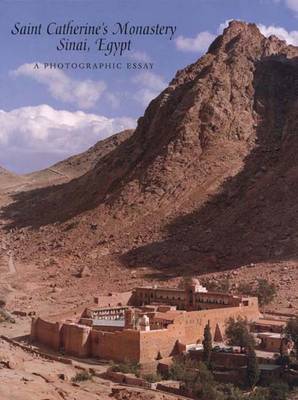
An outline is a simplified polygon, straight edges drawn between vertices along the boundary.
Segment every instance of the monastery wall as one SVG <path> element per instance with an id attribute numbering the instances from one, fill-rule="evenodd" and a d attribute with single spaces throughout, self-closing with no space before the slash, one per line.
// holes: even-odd
<path id="1" fill-rule="evenodd" d="M 126 330 L 115 332 L 104 332 L 100 331 L 92 330 L 91 335 L 91 352 L 94 357 L 98 357 L 103 359 L 119 361 L 119 362 L 132 361 L 139 362 L 140 356 L 140 332 L 135 330 Z"/>
<path id="2" fill-rule="evenodd" d="M 203 340 L 204 329 L 209 320 L 213 338 L 218 341 L 224 335 L 226 322 L 230 317 L 237 318 L 238 316 L 245 317 L 249 320 L 257 320 L 260 316 L 257 299 L 252 298 L 248 306 L 230 307 L 224 309 L 217 309 L 183 312 L 176 317 L 173 324 L 169 324 L 167 329 L 144 331 L 125 329 L 121 331 L 102 331 L 83 325 L 66 323 L 62 324 L 45 321 L 40 318 L 32 319 L 31 338 L 55 350 L 64 349 L 66 353 L 81 357 L 91 356 L 120 362 L 124 362 L 128 360 L 143 363 L 149 363 L 155 361 L 160 351 L 162 358 L 171 356 L 177 348 L 177 341 L 184 345 L 199 343 Z"/>
<path id="3" fill-rule="evenodd" d="M 61 325 L 57 322 L 53 322 L 45 321 L 38 317 L 32 319 L 31 328 L 31 339 L 45 345 L 50 348 L 54 350 L 59 350 L 60 344 L 60 333 Z"/>
<path id="4" fill-rule="evenodd" d="M 157 359 L 159 352 L 162 358 L 171 356 L 175 354 L 176 346 L 177 339 L 184 337 L 184 332 L 183 327 L 179 327 L 175 324 L 168 326 L 168 329 L 154 330 L 146 332 L 141 330 L 140 335 L 140 363 L 146 363 L 151 362 Z M 179 335 L 178 337 L 175 335 Z"/>
<path id="5" fill-rule="evenodd" d="M 237 318 L 238 316 L 245 317 L 249 320 L 254 320 L 259 318 L 258 304 L 256 302 L 249 306 L 233 307 L 222 310 L 212 310 L 196 311 L 184 313 L 177 317 L 173 324 L 168 325 L 167 329 L 144 331 L 140 331 L 140 362 L 149 362 L 155 360 L 159 351 L 162 357 L 168 357 L 172 355 L 176 345 L 177 339 L 181 343 L 188 345 L 202 342 L 205 327 L 209 320 L 213 338 L 219 334 L 224 335 L 226 322 L 230 317 Z"/>
<path id="6" fill-rule="evenodd" d="M 214 309 L 188 312 L 180 316 L 179 319 L 184 319 L 185 335 L 184 344 L 190 344 L 199 342 L 203 339 L 204 329 L 209 320 L 212 335 L 215 340 L 221 340 L 216 337 L 219 333 L 224 337 L 226 321 L 230 318 L 236 318 L 240 316 L 249 320 L 255 320 L 259 318 L 260 314 L 257 301 L 249 306 L 231 307 L 219 310 L 220 309 Z"/>
<path id="7" fill-rule="evenodd" d="M 80 357 L 89 357 L 91 349 L 90 338 L 91 327 L 81 325 L 73 324 L 63 324 L 61 331 L 61 347 L 63 347 L 66 353 L 69 354 Z"/>

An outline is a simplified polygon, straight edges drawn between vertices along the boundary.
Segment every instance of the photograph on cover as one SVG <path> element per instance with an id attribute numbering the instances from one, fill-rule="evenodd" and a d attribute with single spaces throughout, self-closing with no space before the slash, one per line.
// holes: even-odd
<path id="1" fill-rule="evenodd" d="M 298 399 L 298 98 L 298 0 L 0 0 L 0 35 L 1 51 L 0 76 L 0 400 L 293 400 Z"/>

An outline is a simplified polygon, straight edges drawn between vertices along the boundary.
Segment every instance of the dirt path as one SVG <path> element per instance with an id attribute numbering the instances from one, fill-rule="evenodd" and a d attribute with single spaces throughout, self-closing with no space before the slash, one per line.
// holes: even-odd
<path id="1" fill-rule="evenodd" d="M 15 274 L 16 272 L 16 268 L 14 263 L 13 256 L 11 253 L 9 256 L 8 265 L 9 273 L 11 274 Z"/>

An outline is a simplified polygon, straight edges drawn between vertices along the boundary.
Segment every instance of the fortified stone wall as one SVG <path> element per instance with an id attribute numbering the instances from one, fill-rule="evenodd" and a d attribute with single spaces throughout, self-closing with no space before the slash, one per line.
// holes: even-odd
<path id="1" fill-rule="evenodd" d="M 45 321 L 38 317 L 32 319 L 31 328 L 31 339 L 40 343 L 54 350 L 59 350 L 60 344 L 60 335 L 61 325 L 57 322 L 53 322 Z"/>
<path id="2" fill-rule="evenodd" d="M 204 328 L 209 321 L 213 338 L 216 331 L 220 330 L 223 337 L 227 319 L 231 317 L 237 318 L 239 316 L 245 317 L 249 320 L 255 320 L 260 317 L 257 302 L 250 306 L 225 308 L 225 310 L 212 310 L 196 311 L 184 313 L 177 317 L 172 325 L 168 325 L 167 329 L 147 331 L 141 332 L 140 341 L 140 362 L 148 362 L 154 360 L 160 351 L 162 357 L 168 357 L 172 355 L 175 350 L 177 339 L 180 343 L 187 344 L 193 344 L 201 342 L 203 338 Z"/>
<path id="3" fill-rule="evenodd" d="M 125 330 L 117 332 L 104 332 L 93 330 L 91 333 L 91 351 L 93 356 L 109 360 L 113 360 L 121 362 L 128 361 L 132 361 L 139 362 L 140 358 L 140 331 L 132 330 Z"/>
<path id="4" fill-rule="evenodd" d="M 209 320 L 213 339 L 215 335 L 216 329 L 219 329 L 223 337 L 225 330 L 225 325 L 227 321 L 230 317 L 235 318 L 239 316 L 246 318 L 252 321 L 257 319 L 260 315 L 257 302 L 256 302 L 249 306 L 231 307 L 222 310 L 214 309 L 198 311 L 194 311 L 186 313 L 178 318 L 184 318 L 185 334 L 185 341 L 184 343 L 188 344 L 195 343 L 203 338 L 204 330 L 205 327 Z"/>
<path id="5" fill-rule="evenodd" d="M 153 362 L 160 354 L 163 358 L 171 356 L 177 347 L 177 341 L 182 344 L 193 344 L 201 342 L 203 337 L 204 328 L 209 321 L 213 337 L 217 331 L 217 336 L 223 336 L 227 319 L 231 317 L 237 318 L 238 316 L 245 317 L 249 320 L 256 320 L 260 317 L 257 300 L 252 300 L 248 306 L 233 307 L 229 307 L 222 310 L 217 309 L 187 312 L 183 312 L 175 318 L 174 323 L 168 325 L 167 329 L 162 329 L 146 331 L 142 331 L 127 329 L 115 332 L 106 332 L 93 329 L 92 327 L 74 324 L 63 324 L 47 322 L 40 319 L 33 320 L 31 337 L 55 350 L 63 348 L 67 353 L 82 357 L 91 356 L 123 362 L 129 360 L 144 363 Z"/>
<path id="6" fill-rule="evenodd" d="M 91 327 L 73 324 L 63 324 L 61 331 L 61 347 L 63 347 L 66 353 L 80 357 L 87 357 L 91 354 L 90 333 L 92 328 Z"/>
<path id="7" fill-rule="evenodd" d="M 180 341 L 184 334 L 182 326 L 179 333 L 179 328 L 176 324 L 174 325 L 170 325 L 167 329 L 148 331 L 149 332 L 141 331 L 140 334 L 140 363 L 147 363 L 157 359 L 159 352 L 162 358 L 171 356 L 175 355 L 177 347 L 176 342 L 179 337 Z M 172 333 L 177 334 L 181 334 L 177 337 L 172 335 Z"/>

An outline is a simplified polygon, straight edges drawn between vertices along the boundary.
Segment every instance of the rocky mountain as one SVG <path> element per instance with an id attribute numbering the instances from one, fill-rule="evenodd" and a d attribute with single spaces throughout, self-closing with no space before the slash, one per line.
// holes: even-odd
<path id="1" fill-rule="evenodd" d="M 125 130 L 117 134 L 111 136 L 106 139 L 100 141 L 86 151 L 68 158 L 67 159 L 57 163 L 52 166 L 41 171 L 34 172 L 26 175 L 26 178 L 30 181 L 33 186 L 45 186 L 51 183 L 61 183 L 66 182 L 83 175 L 94 167 L 98 161 L 129 137 L 132 135 L 133 130 Z"/>
<path id="2" fill-rule="evenodd" d="M 15 174 L 11 172 L 0 166 L 0 186 L 2 189 L 6 189 L 14 186 L 21 183 L 22 182 L 22 178 Z"/>
<path id="3" fill-rule="evenodd" d="M 298 117 L 298 49 L 273 36 L 265 38 L 254 24 L 233 21 L 211 45 L 207 53 L 193 64 L 178 72 L 167 88 L 151 102 L 133 134 L 102 156 L 91 170 L 67 183 L 15 195 L 12 204 L 2 210 L 11 245 L 16 255 L 26 258 L 41 258 L 49 254 L 83 260 L 84 263 L 100 269 L 110 255 L 125 265 L 150 268 L 179 274 L 191 271 L 219 270 L 254 263 L 277 262 L 295 258 L 298 250 L 298 238 L 296 231 L 298 212 L 298 157 Z"/>
<path id="4" fill-rule="evenodd" d="M 132 135 L 133 130 L 125 130 L 117 134 L 111 136 L 106 139 L 100 141 L 86 151 L 70 157 L 51 166 L 45 169 L 23 175 L 14 174 L 0 167 L 0 191 L 10 189 L 18 192 L 20 191 L 34 189 L 46 186 L 64 183 L 83 175 L 94 167 L 98 161 L 129 137 Z"/>

